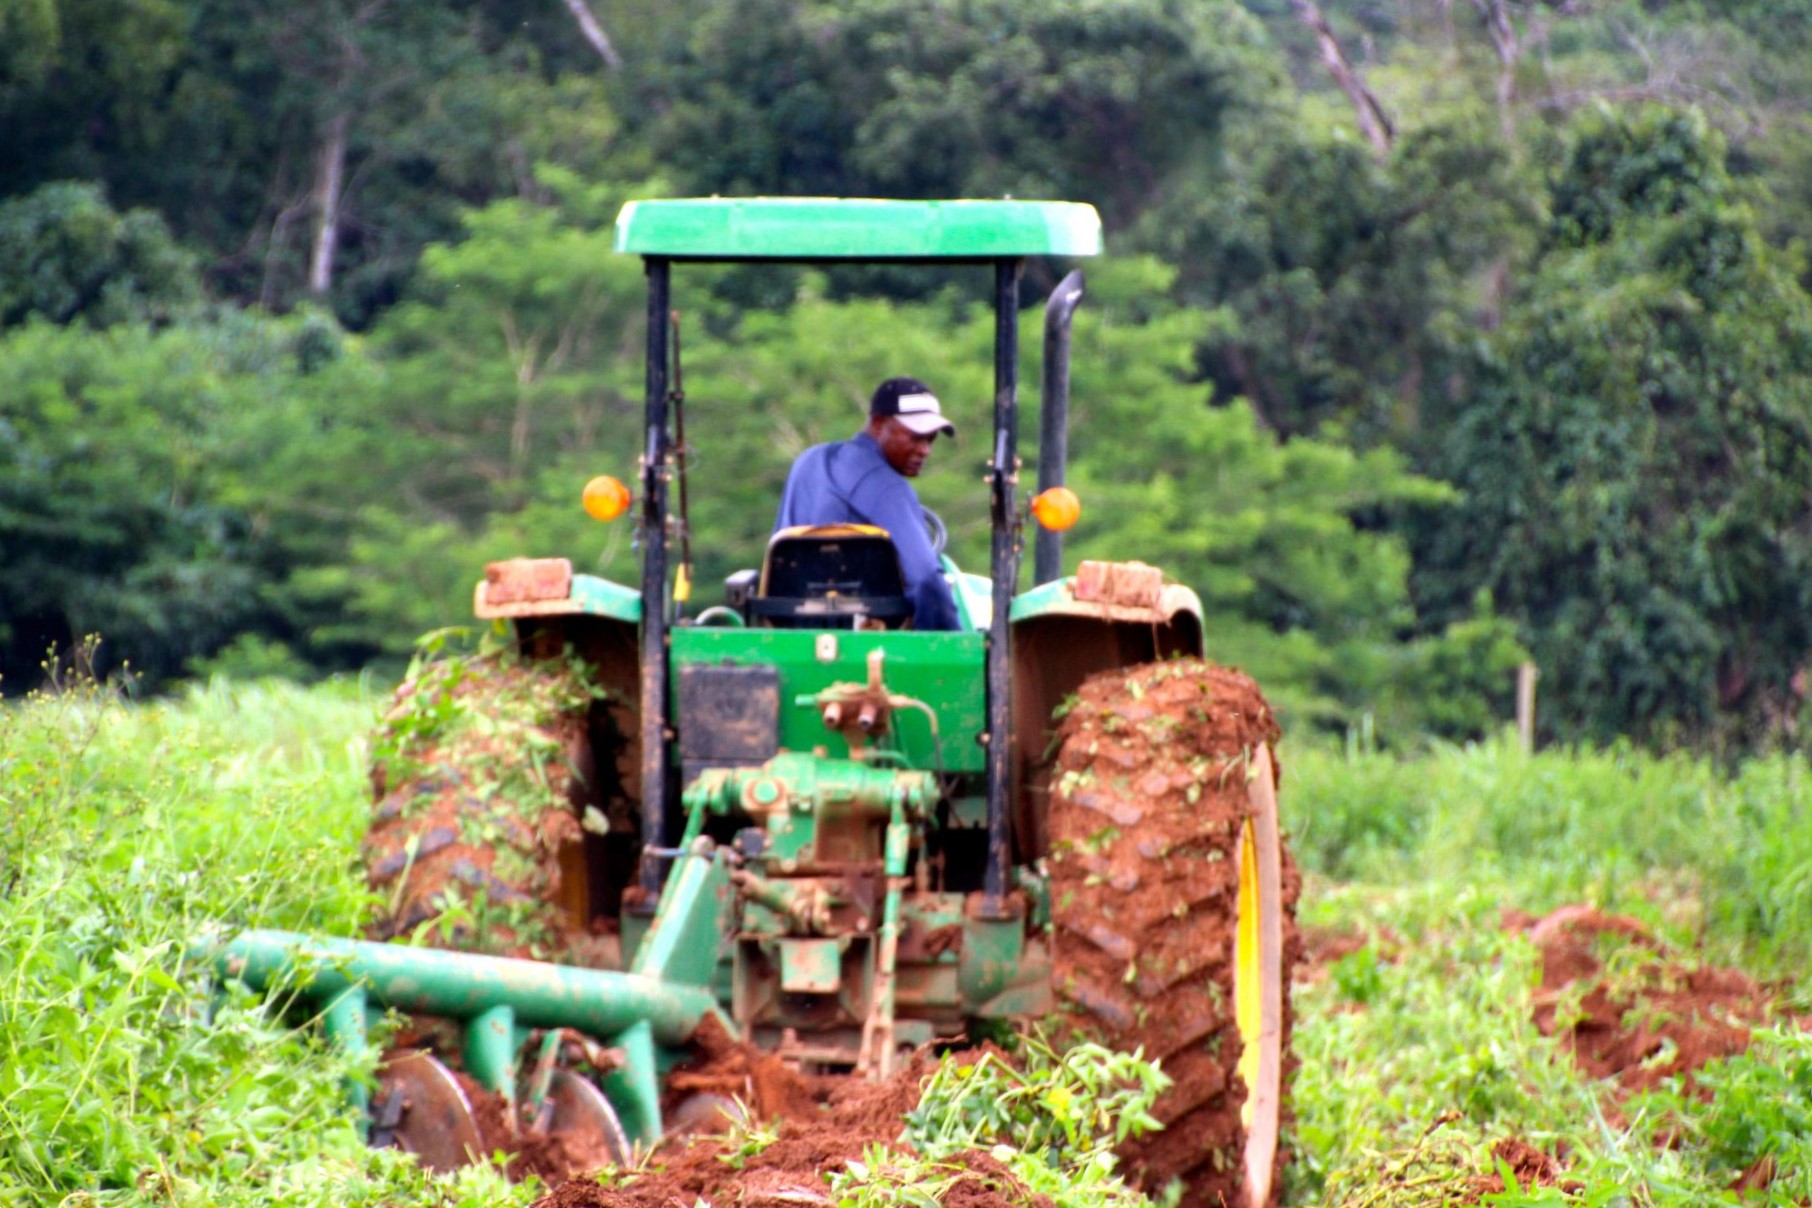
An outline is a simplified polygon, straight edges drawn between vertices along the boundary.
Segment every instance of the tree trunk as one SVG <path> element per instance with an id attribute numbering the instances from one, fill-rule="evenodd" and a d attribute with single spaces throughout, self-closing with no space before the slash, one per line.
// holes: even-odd
<path id="1" fill-rule="evenodd" d="M 621 68 L 621 60 L 602 27 L 584 0 L 563 0 L 579 27 L 582 35 L 611 69 Z"/>
<path id="2" fill-rule="evenodd" d="M 1519 52 L 1517 36 L 1505 0 L 1473 0 L 1474 5 L 1484 22 L 1500 62 L 1496 93 L 1505 142 L 1513 142 L 1515 135 L 1515 121 L 1512 107 L 1516 98 L 1515 79 L 1516 60 Z"/>
<path id="3" fill-rule="evenodd" d="M 321 149 L 317 166 L 315 194 L 317 225 L 309 272 L 309 290 L 317 296 L 326 296 L 332 284 L 333 264 L 339 235 L 340 209 L 351 114 L 342 111 L 330 119 Z"/>
<path id="4" fill-rule="evenodd" d="M 1354 108 L 1360 129 L 1381 158 L 1389 154 L 1394 136 L 1393 126 L 1383 108 L 1345 54 L 1318 5 L 1311 0 L 1292 0 L 1292 8 L 1300 20 L 1315 33 L 1324 62 L 1337 83 L 1347 95 Z"/>
<path id="5" fill-rule="evenodd" d="M 1230 343 L 1224 351 L 1228 366 L 1241 385 L 1243 394 L 1260 428 L 1273 436 L 1286 439 L 1289 434 L 1278 422 L 1274 414 L 1274 408 L 1268 404 L 1269 391 L 1253 370 L 1242 349 Z"/>

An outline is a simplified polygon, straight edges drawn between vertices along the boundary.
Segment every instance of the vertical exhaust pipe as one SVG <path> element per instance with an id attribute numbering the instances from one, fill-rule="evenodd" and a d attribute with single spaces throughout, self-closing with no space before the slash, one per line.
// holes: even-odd
<path id="1" fill-rule="evenodd" d="M 1085 280 L 1080 269 L 1069 272 L 1053 291 L 1046 305 L 1041 385 L 1042 398 L 1038 468 L 1038 491 L 1065 484 L 1067 457 L 1067 435 L 1070 376 L 1071 324 L 1074 312 L 1084 298 Z M 1036 584 L 1044 584 L 1062 577 L 1062 534 L 1038 527 L 1035 538 L 1034 567 Z"/>

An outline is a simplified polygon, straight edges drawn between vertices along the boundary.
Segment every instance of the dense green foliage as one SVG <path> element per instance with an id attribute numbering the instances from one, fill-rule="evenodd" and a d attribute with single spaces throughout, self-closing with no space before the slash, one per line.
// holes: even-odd
<path id="1" fill-rule="evenodd" d="M 331 355 L 340 338 L 330 323 L 305 314 L 278 321 L 237 314 L 214 324 L 154 330 L 137 324 L 95 329 L 33 321 L 9 334 L 0 361 L 1 416 L 0 531 L 10 570 L 0 591 L 0 635 L 7 655 L 0 670 L 25 682 L 52 644 L 66 652 L 87 634 L 106 634 L 108 657 L 161 680 L 181 672 L 187 659 L 212 654 L 248 632 L 281 644 L 318 616 L 290 581 L 294 569 L 343 550 L 337 512 L 321 505 L 338 468 L 315 457 L 334 416 L 308 386 L 314 363 Z"/>
<path id="2" fill-rule="evenodd" d="M 1639 119 L 1605 118 L 1585 125 L 1551 178 L 1552 212 L 1531 275 L 1479 374 L 1479 391 L 1456 415 L 1438 465 L 1466 494 L 1466 504 L 1436 522 L 1425 574 L 1433 595 L 1465 594 L 1483 579 L 1501 606 L 1526 620 L 1532 649 L 1543 664 L 1571 669 L 1554 687 L 1559 714 L 1593 737 L 1703 734 L 1748 725 L 1756 729 L 1798 706 L 1793 680 L 1812 632 L 1812 300 L 1761 241 L 1755 217 L 1724 168 L 1720 141 L 1691 116 L 1654 114 Z"/>
<path id="3" fill-rule="evenodd" d="M 574 488 L 599 470 L 632 477 L 642 382 L 640 267 L 609 254 L 609 222 L 625 198 L 680 193 L 1065 196 L 1097 204 L 1110 234 L 1079 319 L 1073 476 L 1088 508 L 1070 555 L 1146 558 L 1204 591 L 1216 655 L 1256 671 L 1293 721 L 1411 744 L 1418 736 L 1479 737 L 1508 715 L 1512 664 L 1540 662 L 1544 734 L 1740 750 L 1799 742 L 1812 626 L 1807 572 L 1812 304 L 1797 240 L 1812 222 L 1812 17 L 1803 4 L 1326 3 L 1320 9 L 1389 128 L 1362 127 L 1296 3 L 1145 0 L 693 0 L 612 4 L 595 36 L 552 0 L 414 5 L 312 0 L 275 10 L 237 0 L 15 0 L 0 14 L 0 516 L 0 674 L 11 692 L 29 685 L 45 648 L 97 631 L 156 688 L 204 667 L 322 673 L 400 657 L 416 632 L 460 619 L 483 561 L 514 553 L 560 553 L 621 580 L 635 577 L 630 535 L 582 523 Z M 923 482 L 970 567 L 985 555 L 977 476 L 989 389 L 985 273 L 738 268 L 681 272 L 701 582 L 755 560 L 789 459 L 808 442 L 846 435 L 876 379 L 903 371 L 931 377 L 965 432 Z M 1030 308 L 1068 265 L 1032 263 L 1024 290 Z"/>
<path id="4" fill-rule="evenodd" d="M 0 328 L 14 326 L 34 316 L 62 324 L 81 319 L 98 326 L 134 321 L 169 321 L 199 300 L 200 284 L 189 253 L 175 245 L 161 217 L 148 209 L 117 215 L 94 184 L 49 183 L 21 198 L 0 202 Z"/>

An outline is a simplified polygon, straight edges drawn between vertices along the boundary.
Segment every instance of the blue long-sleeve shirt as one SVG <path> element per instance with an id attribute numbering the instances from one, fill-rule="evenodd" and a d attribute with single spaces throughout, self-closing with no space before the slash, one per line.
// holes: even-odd
<path id="1" fill-rule="evenodd" d="M 956 630 L 962 628 L 953 595 L 932 549 L 918 498 L 909 481 L 888 464 L 876 440 L 864 431 L 846 441 L 813 446 L 798 457 L 789 473 L 776 519 L 776 531 L 790 526 L 853 523 L 875 525 L 888 531 L 898 552 L 908 597 L 914 608 L 914 628 L 921 630 Z"/>

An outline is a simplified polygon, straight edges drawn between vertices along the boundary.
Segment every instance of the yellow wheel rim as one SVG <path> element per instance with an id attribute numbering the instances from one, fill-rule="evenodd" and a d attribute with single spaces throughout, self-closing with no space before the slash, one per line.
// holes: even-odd
<path id="1" fill-rule="evenodd" d="M 1242 1124 L 1249 1130 L 1256 1101 L 1250 1091 L 1257 1083 L 1261 1053 L 1259 1041 L 1262 1020 L 1259 927 L 1260 915 L 1258 861 L 1253 822 L 1249 819 L 1243 824 L 1240 846 L 1235 993 L 1236 1020 L 1242 1044 L 1238 1071 L 1249 1092 L 1242 1108 Z"/>
<path id="2" fill-rule="evenodd" d="M 1281 840 L 1278 827 L 1274 769 L 1268 747 L 1259 747 L 1254 754 L 1247 787 L 1253 812 L 1241 829 L 1234 971 L 1234 1010 L 1242 1047 L 1237 1069 L 1248 1091 L 1243 1104 L 1245 1203 L 1253 1208 L 1269 1203 L 1280 1125 L 1283 1007 Z"/>

